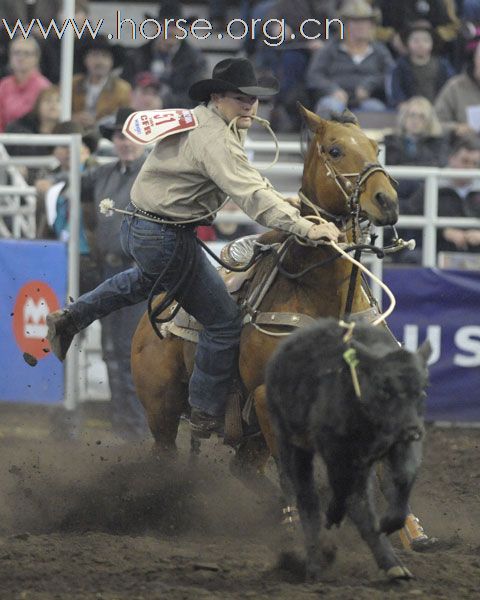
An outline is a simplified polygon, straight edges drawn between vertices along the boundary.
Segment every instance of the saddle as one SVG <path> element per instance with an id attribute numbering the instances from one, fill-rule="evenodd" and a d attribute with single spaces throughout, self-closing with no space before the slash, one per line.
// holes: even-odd
<path id="1" fill-rule="evenodd" d="M 316 322 L 312 317 L 299 313 L 273 312 L 262 312 L 257 310 L 260 304 L 275 278 L 277 271 L 274 266 L 269 276 L 261 281 L 257 281 L 252 288 L 251 284 L 261 258 L 245 271 L 234 271 L 219 266 L 218 271 L 231 295 L 239 302 L 246 299 L 245 305 L 250 309 L 244 316 L 244 324 L 253 323 L 258 326 L 271 326 L 280 327 L 292 330 L 312 325 Z M 222 248 L 220 255 L 221 260 L 234 268 L 238 268 L 248 264 L 251 260 L 256 249 L 260 247 L 263 252 L 280 247 L 282 243 L 263 244 L 259 242 L 260 234 L 256 234 L 243 237 L 230 242 Z M 171 335 L 196 343 L 202 326 L 196 319 L 181 308 L 173 320 L 161 325 L 160 330 L 164 337 Z M 368 309 L 350 316 L 351 321 L 364 322 L 372 322 L 378 315 L 377 309 L 373 306 Z M 171 310 L 175 309 L 176 305 L 172 305 Z"/>
<path id="2" fill-rule="evenodd" d="M 222 261 L 234 268 L 238 268 L 248 264 L 253 257 L 257 241 L 261 234 L 256 234 L 234 240 L 223 247 L 220 254 Z M 163 336 L 173 335 L 192 342 L 198 343 L 198 335 L 203 326 L 191 315 L 181 308 L 173 320 L 161 325 L 160 330 Z M 252 280 L 256 271 L 257 263 L 254 263 L 250 268 L 244 271 L 233 271 L 221 266 L 217 269 L 224 282 L 230 294 L 239 301 L 240 293 L 246 284 Z M 174 310 L 175 304 L 170 310 Z M 265 250 L 267 247 L 262 245 Z"/>

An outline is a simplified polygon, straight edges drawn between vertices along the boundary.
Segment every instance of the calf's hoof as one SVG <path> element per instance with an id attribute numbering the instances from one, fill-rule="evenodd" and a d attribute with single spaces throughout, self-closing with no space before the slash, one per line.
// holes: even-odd
<path id="1" fill-rule="evenodd" d="M 386 573 L 387 576 L 390 581 L 402 580 L 406 580 L 413 579 L 414 577 L 410 570 L 405 567 L 401 565 L 396 565 L 387 570 Z"/>
<path id="2" fill-rule="evenodd" d="M 344 504 L 343 505 L 332 501 L 329 505 L 326 512 L 326 520 L 325 527 L 330 530 L 333 525 L 341 526 L 340 525 L 346 513 L 346 508 Z"/>

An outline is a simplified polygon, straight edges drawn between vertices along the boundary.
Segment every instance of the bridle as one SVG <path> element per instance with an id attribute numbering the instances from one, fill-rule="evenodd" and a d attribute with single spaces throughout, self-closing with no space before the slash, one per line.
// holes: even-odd
<path id="1" fill-rule="evenodd" d="M 324 148 L 320 143 L 316 142 L 316 147 L 318 155 L 325 167 L 328 177 L 333 180 L 345 198 L 347 214 L 337 215 L 331 213 L 325 209 L 315 204 L 301 191 L 299 195 L 301 202 L 313 210 L 318 217 L 327 217 L 329 220 L 339 222 L 344 226 L 352 218 L 352 229 L 355 241 L 357 227 L 360 223 L 360 196 L 368 179 L 375 173 L 380 172 L 384 174 L 395 187 L 399 184 L 394 180 L 380 163 L 367 163 L 361 171 L 352 173 L 340 173 L 331 160 Z"/>

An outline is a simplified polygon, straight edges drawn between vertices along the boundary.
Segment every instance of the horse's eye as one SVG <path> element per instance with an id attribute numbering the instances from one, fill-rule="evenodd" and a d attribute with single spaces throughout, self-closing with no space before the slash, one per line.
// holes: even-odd
<path id="1" fill-rule="evenodd" d="M 333 158 L 339 158 L 341 155 L 342 157 L 342 151 L 339 147 L 333 146 L 328 151 L 329 155 Z"/>

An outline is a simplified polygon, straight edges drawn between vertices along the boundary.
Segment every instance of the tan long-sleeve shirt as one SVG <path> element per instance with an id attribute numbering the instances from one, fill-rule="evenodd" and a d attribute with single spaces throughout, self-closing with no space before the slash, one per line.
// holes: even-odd
<path id="1" fill-rule="evenodd" d="M 132 187 L 131 198 L 137 207 L 152 212 L 181 220 L 204 216 L 218 208 L 228 195 L 247 215 L 265 227 L 278 229 L 305 236 L 313 224 L 301 216 L 298 210 L 290 205 L 250 163 L 243 147 L 244 135 L 236 135 L 232 130 L 228 131 L 228 124 L 214 108 L 200 105 L 193 110 L 198 120 L 198 127 L 187 132 L 173 135 L 158 142 L 149 155 Z"/>

